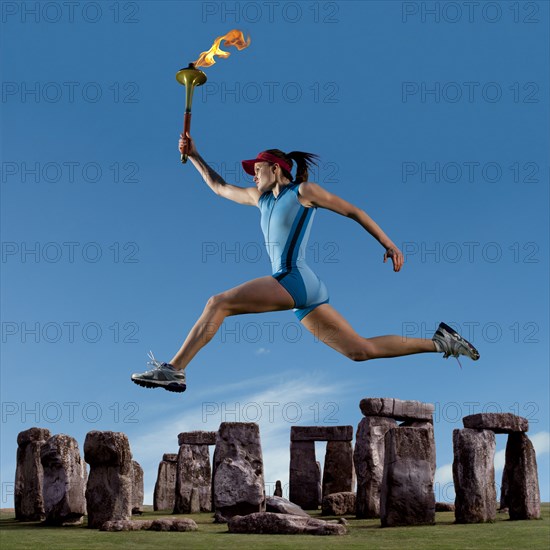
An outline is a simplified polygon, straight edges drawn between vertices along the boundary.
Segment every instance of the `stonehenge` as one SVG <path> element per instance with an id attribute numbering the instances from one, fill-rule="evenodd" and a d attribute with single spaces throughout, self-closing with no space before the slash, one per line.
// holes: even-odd
<path id="1" fill-rule="evenodd" d="M 257 423 L 223 422 L 217 432 L 197 431 L 179 433 L 179 454 L 165 453 L 160 463 L 154 493 L 154 510 L 173 510 L 174 515 L 214 511 L 214 521 L 228 524 L 230 532 L 344 534 L 347 522 L 341 518 L 340 523 L 314 521 L 304 509 L 315 510 L 322 504 L 322 514 L 339 516 L 353 514 L 360 518 L 380 518 L 381 527 L 435 524 L 435 511 L 454 511 L 456 523 L 494 522 L 498 511 L 494 468 L 495 434 L 506 434 L 507 440 L 499 507 L 508 511 L 510 520 L 540 519 L 540 496 L 535 449 L 527 434 L 529 427 L 527 419 L 508 413 L 483 413 L 463 417 L 463 428 L 453 430 L 453 478 L 456 496 L 454 504 L 436 503 L 434 494 L 435 448 L 432 404 L 388 398 L 365 398 L 359 403 L 363 416 L 357 427 L 355 446 L 352 451 L 353 426 L 292 426 L 290 432 L 289 500 L 282 498 L 282 483 L 277 481 L 274 496 L 266 496 L 260 430 Z M 143 509 L 144 471 L 133 458 L 127 436 L 121 432 L 89 431 L 84 442 L 84 458 L 90 467 L 88 476 L 75 439 L 65 434 L 51 435 L 48 429 L 31 428 L 19 433 L 14 497 L 16 519 L 23 521 L 40 521 L 57 526 L 80 525 L 87 513 L 88 527 L 113 531 L 146 529 L 183 531 L 197 529 L 191 520 L 167 519 L 136 521 L 130 517 Z M 327 441 L 323 473 L 315 455 L 315 441 Z M 209 445 L 216 445 L 211 468 Z M 352 492 L 357 475 L 357 492 Z"/>
<path id="2" fill-rule="evenodd" d="M 463 417 L 464 428 L 453 430 L 453 476 L 456 494 L 455 505 L 455 519 L 457 523 L 480 523 L 494 520 L 496 516 L 496 494 L 494 474 L 495 433 L 508 434 L 500 502 L 501 508 L 508 508 L 509 514 L 511 520 L 540 518 L 540 495 L 535 452 L 531 442 L 526 434 L 530 425 L 527 419 L 510 413 L 484 413 Z"/>
<path id="3" fill-rule="evenodd" d="M 354 480 L 353 457 L 351 442 L 353 437 L 353 426 L 348 426 L 291 426 L 289 496 L 290 501 L 305 509 L 317 509 L 322 502 L 323 497 L 335 492 L 348 492 L 352 490 Z M 319 491 L 320 477 L 320 467 L 317 463 L 315 456 L 315 441 L 327 441 L 323 479 L 321 492 Z"/>
<path id="4" fill-rule="evenodd" d="M 356 518 L 381 518 L 382 526 L 432 524 L 435 518 L 435 497 L 433 491 L 435 468 L 435 444 L 433 426 L 434 404 L 389 398 L 365 398 L 360 401 L 359 407 L 364 416 L 357 427 L 354 455 L 354 461 L 357 477 Z M 404 482 L 410 477 L 416 483 Z"/>

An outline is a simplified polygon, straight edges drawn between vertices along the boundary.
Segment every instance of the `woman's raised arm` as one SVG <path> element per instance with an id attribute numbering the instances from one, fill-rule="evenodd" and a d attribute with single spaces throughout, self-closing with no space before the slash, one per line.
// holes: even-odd
<path id="1" fill-rule="evenodd" d="M 189 134 L 185 137 L 181 133 L 179 143 L 179 149 L 181 154 L 186 141 L 188 144 L 188 157 L 202 177 L 205 182 L 212 190 L 216 194 L 240 204 L 256 206 L 260 197 L 260 193 L 256 187 L 243 188 L 229 184 L 216 172 L 212 169 L 200 155 L 197 150 L 194 142 Z"/>

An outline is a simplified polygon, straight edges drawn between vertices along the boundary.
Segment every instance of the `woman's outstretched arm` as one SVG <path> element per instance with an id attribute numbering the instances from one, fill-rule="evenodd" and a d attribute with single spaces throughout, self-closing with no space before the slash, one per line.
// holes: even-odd
<path id="1" fill-rule="evenodd" d="M 361 209 L 328 191 L 315 183 L 308 182 L 300 184 L 299 192 L 304 204 L 327 209 L 352 219 L 358 223 L 378 241 L 385 248 L 384 263 L 390 257 L 393 263 L 393 268 L 396 272 L 400 270 L 404 261 L 403 256 L 400 250 L 378 225 L 375 221 L 371 218 Z"/>
<path id="2" fill-rule="evenodd" d="M 185 139 L 181 133 L 179 143 L 179 149 L 181 154 L 183 152 L 184 140 L 188 142 L 188 157 L 202 177 L 205 182 L 212 190 L 216 194 L 240 204 L 257 206 L 260 193 L 256 187 L 252 187 L 244 188 L 228 184 L 218 173 L 213 170 L 199 154 L 192 138 L 188 135 Z"/>

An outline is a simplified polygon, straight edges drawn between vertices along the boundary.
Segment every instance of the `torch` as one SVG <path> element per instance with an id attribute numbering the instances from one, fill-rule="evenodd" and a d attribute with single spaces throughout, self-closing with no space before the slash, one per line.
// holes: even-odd
<path id="1" fill-rule="evenodd" d="M 182 69 L 176 73 L 176 78 L 179 83 L 185 86 L 186 90 L 186 95 L 184 119 L 184 125 L 183 134 L 185 139 L 190 131 L 191 119 L 191 110 L 193 94 L 195 87 L 202 85 L 206 82 L 207 78 L 205 72 L 196 69 L 194 64 L 190 63 L 187 68 Z M 181 158 L 181 162 L 186 164 L 188 156 L 187 143 L 186 141 Z"/>
<path id="2" fill-rule="evenodd" d="M 208 67 L 215 64 L 214 56 L 217 55 L 223 58 L 228 58 L 231 54 L 220 49 L 220 43 L 224 39 L 224 46 L 234 46 L 241 50 L 247 47 L 250 43 L 250 38 L 246 39 L 241 31 L 235 29 L 228 32 L 226 35 L 216 38 L 212 47 L 207 51 L 201 53 L 199 57 L 194 63 L 190 63 L 186 68 L 182 69 L 176 73 L 176 78 L 178 82 L 186 87 L 186 94 L 183 135 L 184 135 L 184 141 L 190 131 L 191 119 L 191 110 L 193 94 L 195 87 L 203 85 L 207 79 L 206 74 L 196 67 Z M 186 164 L 188 156 L 188 147 L 185 143 L 181 157 L 181 162 Z"/>

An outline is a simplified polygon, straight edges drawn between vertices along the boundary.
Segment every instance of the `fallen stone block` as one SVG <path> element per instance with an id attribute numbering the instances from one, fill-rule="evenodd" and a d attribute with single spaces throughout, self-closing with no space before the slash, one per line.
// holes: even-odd
<path id="1" fill-rule="evenodd" d="M 191 519 L 185 518 L 161 518 L 154 520 L 124 520 L 108 521 L 103 524 L 100 529 L 102 531 L 134 531 L 139 530 L 162 531 L 175 531 L 179 532 L 194 531 L 198 529 L 196 522 Z"/>
<path id="2" fill-rule="evenodd" d="M 436 502 L 435 507 L 435 511 L 438 512 L 454 512 L 455 510 L 455 506 L 453 503 L 441 502 Z"/>
<path id="3" fill-rule="evenodd" d="M 284 514 L 299 515 L 306 517 L 311 517 L 301 507 L 293 503 L 288 500 L 281 497 L 272 496 L 268 496 L 266 499 L 266 512 L 280 513 Z"/>
<path id="4" fill-rule="evenodd" d="M 269 512 L 261 512 L 247 515 L 248 516 L 235 516 L 229 521 L 228 526 L 229 532 L 236 533 L 273 534 L 299 534 L 322 535 L 344 535 L 348 532 L 346 526 L 338 523 L 330 523 L 322 520 L 300 516 L 273 513 Z"/>
<path id="5" fill-rule="evenodd" d="M 338 493 L 330 494 L 324 497 L 322 503 L 322 514 L 325 515 L 340 516 L 344 515 L 355 514 L 356 510 L 356 494 L 353 492 L 340 492 Z"/>

